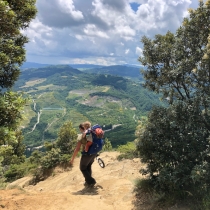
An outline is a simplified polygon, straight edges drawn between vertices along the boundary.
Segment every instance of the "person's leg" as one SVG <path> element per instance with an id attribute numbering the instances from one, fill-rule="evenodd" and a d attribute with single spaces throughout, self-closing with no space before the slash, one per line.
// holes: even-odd
<path id="1" fill-rule="evenodd" d="M 86 183 L 90 185 L 91 184 L 95 184 L 96 182 L 94 178 L 92 177 L 92 173 L 91 166 L 94 161 L 96 154 L 92 155 L 82 155 L 80 162 L 80 169 L 85 179 Z"/>
<path id="2" fill-rule="evenodd" d="M 96 156 L 94 154 L 94 158 L 92 159 L 91 160 L 89 164 L 87 166 L 87 170 L 92 177 L 92 165 Z"/>

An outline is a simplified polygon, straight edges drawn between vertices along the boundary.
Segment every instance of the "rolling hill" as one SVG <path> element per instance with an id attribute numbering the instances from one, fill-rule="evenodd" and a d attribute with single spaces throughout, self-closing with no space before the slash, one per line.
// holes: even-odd
<path id="1" fill-rule="evenodd" d="M 88 69 L 85 72 L 97 74 L 104 74 L 115 75 L 124 77 L 134 79 L 137 81 L 142 81 L 143 79 L 142 75 L 140 73 L 140 67 L 127 66 L 121 65 L 116 65 L 112 66 L 106 66 L 94 68 Z"/>
<path id="2" fill-rule="evenodd" d="M 42 68 L 33 68 L 22 71 L 19 79 L 14 86 L 15 90 L 20 91 L 24 91 L 31 99 L 30 103 L 25 107 L 24 114 L 25 118 L 21 126 L 23 131 L 25 144 L 29 147 L 41 146 L 46 141 L 53 141 L 57 138 L 57 134 L 62 124 L 67 121 L 72 121 L 73 125 L 77 129 L 79 123 L 83 121 L 88 120 L 94 124 L 98 123 L 104 127 L 105 135 L 111 142 L 114 148 L 118 145 L 124 144 L 135 139 L 135 130 L 139 120 L 148 113 L 154 105 L 159 105 L 163 107 L 164 103 L 160 101 L 158 96 L 150 92 L 142 87 L 141 82 L 136 82 L 125 77 L 117 76 L 120 71 L 120 67 L 113 67 L 113 75 L 109 74 L 100 74 L 84 72 L 66 65 L 58 65 L 56 66 L 49 66 Z M 130 67 L 126 67 L 128 73 Z M 123 66 L 121 72 L 126 68 Z M 132 66 L 130 72 L 134 71 Z"/>

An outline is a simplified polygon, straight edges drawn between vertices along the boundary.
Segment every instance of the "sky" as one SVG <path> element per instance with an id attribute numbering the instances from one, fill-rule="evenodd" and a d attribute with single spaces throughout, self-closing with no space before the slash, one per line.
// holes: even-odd
<path id="1" fill-rule="evenodd" d="M 184 17 L 188 17 L 188 8 L 198 8 L 198 0 L 37 0 L 36 4 L 38 11 L 36 18 L 31 23 L 28 29 L 22 32 L 29 37 L 29 43 L 25 44 L 26 54 L 26 61 L 31 62 L 47 64 L 85 64 L 108 65 L 121 65 L 125 64 L 136 65 L 140 65 L 138 59 L 142 54 L 143 46 L 141 42 L 141 37 L 146 36 L 153 39 L 156 34 L 164 34 L 168 31 L 175 32 L 181 24 Z"/>

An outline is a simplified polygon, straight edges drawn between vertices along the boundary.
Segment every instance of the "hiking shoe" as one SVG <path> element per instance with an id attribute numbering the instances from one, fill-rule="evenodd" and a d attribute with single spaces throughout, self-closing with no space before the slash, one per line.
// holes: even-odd
<path id="1" fill-rule="evenodd" d="M 97 182 L 89 184 L 86 182 L 84 184 L 85 187 L 91 187 L 89 188 L 93 187 L 94 187 L 94 186 L 96 183 Z"/>
<path id="2" fill-rule="evenodd" d="M 93 184 L 89 184 L 88 187 L 95 187 L 93 186 L 97 183 L 91 183 Z"/>
<path id="3" fill-rule="evenodd" d="M 84 186 L 86 187 L 90 185 L 86 182 L 84 182 Z"/>

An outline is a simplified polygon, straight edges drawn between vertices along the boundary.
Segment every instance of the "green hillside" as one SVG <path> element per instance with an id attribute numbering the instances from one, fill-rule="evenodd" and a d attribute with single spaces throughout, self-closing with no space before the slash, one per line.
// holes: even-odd
<path id="1" fill-rule="evenodd" d="M 93 124 L 100 123 L 106 131 L 105 135 L 111 142 L 114 147 L 135 139 L 134 133 L 138 122 L 141 116 L 145 116 L 153 105 L 163 105 L 159 100 L 158 96 L 149 92 L 141 86 L 141 84 L 125 78 L 117 76 L 100 74 L 98 75 L 80 71 L 69 66 L 52 66 L 36 69 L 28 69 L 22 72 L 20 77 L 15 86 L 16 90 L 26 92 L 31 98 L 31 102 L 25 109 L 24 114 L 25 118 L 22 124 L 25 144 L 32 147 L 41 145 L 46 141 L 54 141 L 57 137 L 57 133 L 62 124 L 68 120 L 72 121 L 73 125 L 77 128 L 79 123 L 88 119 Z"/>
<path id="2" fill-rule="evenodd" d="M 112 65 L 114 66 L 110 66 L 96 67 L 91 69 L 87 69 L 85 72 L 97 74 L 107 74 L 116 76 L 120 76 L 130 78 L 137 81 L 142 81 L 143 79 L 142 75 L 140 73 L 140 67 L 125 66 L 119 65 Z"/>

